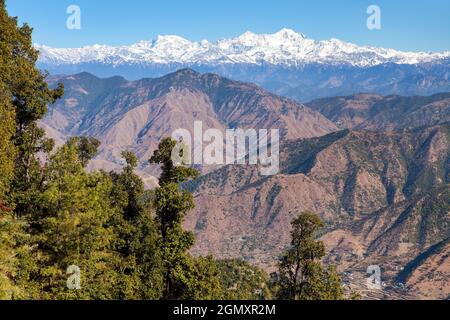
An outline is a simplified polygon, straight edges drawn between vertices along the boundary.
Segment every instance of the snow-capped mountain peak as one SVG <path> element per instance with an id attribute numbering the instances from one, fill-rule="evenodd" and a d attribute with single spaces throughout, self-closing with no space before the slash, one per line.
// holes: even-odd
<path id="1" fill-rule="evenodd" d="M 281 30 L 274 34 L 276 36 L 281 37 L 285 39 L 299 38 L 299 37 L 304 39 L 307 37 L 302 33 L 298 33 L 291 29 L 285 28 L 281 29 Z"/>
<path id="2" fill-rule="evenodd" d="M 437 61 L 450 58 L 450 52 L 435 53 L 402 52 L 397 50 L 360 46 L 335 39 L 320 41 L 309 39 L 304 34 L 285 28 L 273 34 L 258 34 L 248 31 L 233 39 L 225 39 L 212 43 L 206 40 L 194 42 L 175 35 L 158 36 L 156 40 L 150 41 L 143 41 L 127 46 L 116 47 L 103 45 L 94 45 L 81 48 L 53 48 L 41 45 L 36 45 L 37 49 L 41 51 L 40 63 L 55 65 L 69 65 L 87 63 L 97 63 L 115 65 L 140 64 L 144 65 L 159 64 L 176 64 L 217 66 L 215 65 L 240 63 L 249 64 L 266 64 L 295 66 L 309 63 L 330 64 L 341 64 L 365 67 L 386 63 L 407 64 L 414 64 Z"/>

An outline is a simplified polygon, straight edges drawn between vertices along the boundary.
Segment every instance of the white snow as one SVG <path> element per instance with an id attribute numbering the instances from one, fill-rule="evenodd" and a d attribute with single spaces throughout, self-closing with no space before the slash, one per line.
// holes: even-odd
<path id="1" fill-rule="evenodd" d="M 91 63 L 110 64 L 114 66 L 132 64 L 171 64 L 175 63 L 187 65 L 195 64 L 213 66 L 223 64 L 233 64 L 242 63 L 259 65 L 264 63 L 287 66 L 296 66 L 310 63 L 331 64 L 343 64 L 364 67 L 374 66 L 386 63 L 407 64 L 414 64 L 437 61 L 450 58 L 450 52 L 435 53 L 415 52 L 403 52 L 391 49 L 361 46 L 334 39 L 318 41 L 307 38 L 304 34 L 288 29 L 283 29 L 274 34 L 256 34 L 249 31 L 234 39 L 225 39 L 212 43 L 206 40 L 198 42 L 192 42 L 176 35 L 159 36 L 153 41 L 141 41 L 135 44 L 117 47 L 102 45 L 87 46 L 82 48 L 54 48 L 36 44 L 35 46 L 41 53 L 40 62 L 52 65 Z"/>

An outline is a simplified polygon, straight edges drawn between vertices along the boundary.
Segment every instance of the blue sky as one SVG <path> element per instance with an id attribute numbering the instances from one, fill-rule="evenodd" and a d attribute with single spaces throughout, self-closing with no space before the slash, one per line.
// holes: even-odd
<path id="1" fill-rule="evenodd" d="M 128 0 L 6 0 L 10 15 L 19 16 L 21 22 L 27 22 L 35 28 L 34 39 L 36 43 L 59 47 L 77 47 L 96 43 L 114 45 L 130 44 L 142 40 L 152 40 L 159 34 L 175 34 L 191 40 L 215 40 L 237 36 L 248 30 L 258 33 L 273 33 L 284 27 L 291 28 L 317 40 L 336 38 L 361 45 L 372 45 L 412 51 L 441 51 L 450 50 L 450 0 L 313 0 L 307 1 L 297 0 Z M 382 29 L 369 31 L 366 26 L 367 8 L 372 3 L 381 7 Z M 67 15 L 66 10 L 71 3 L 81 7 L 81 30 L 67 30 L 66 25 Z"/>

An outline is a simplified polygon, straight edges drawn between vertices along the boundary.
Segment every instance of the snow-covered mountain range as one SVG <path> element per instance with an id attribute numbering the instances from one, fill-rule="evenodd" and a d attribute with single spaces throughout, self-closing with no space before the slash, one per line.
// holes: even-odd
<path id="1" fill-rule="evenodd" d="M 430 95 L 441 92 L 450 92 L 450 52 L 435 53 L 415 52 L 403 52 L 395 50 L 360 46 L 335 39 L 320 41 L 309 39 L 305 35 L 289 29 L 284 29 L 274 34 L 259 35 L 247 32 L 237 38 L 221 40 L 213 43 L 208 41 L 192 42 L 177 36 L 159 36 L 155 41 L 144 41 L 128 46 L 115 47 L 103 45 L 96 45 L 80 48 L 52 48 L 41 45 L 36 45 L 41 54 L 38 66 L 54 74 L 74 74 L 86 71 L 100 77 L 122 76 L 130 80 L 137 80 L 141 78 L 157 78 L 184 68 L 190 68 L 202 73 L 214 73 L 235 80 L 254 83 L 280 95 L 286 96 L 305 102 L 318 98 L 355 94 L 361 92 L 370 92 L 386 95 Z"/>
<path id="2" fill-rule="evenodd" d="M 213 66 L 227 64 L 269 64 L 287 66 L 296 66 L 310 63 L 333 64 L 342 64 L 361 67 L 370 67 L 386 63 L 407 64 L 414 64 L 439 61 L 450 57 L 450 52 L 437 53 L 411 52 L 403 52 L 391 49 L 361 46 L 334 39 L 318 41 L 307 38 L 304 34 L 288 29 L 283 29 L 276 33 L 259 35 L 248 31 L 237 38 L 221 40 L 213 43 L 206 40 L 198 42 L 193 42 L 177 36 L 159 36 L 155 41 L 143 41 L 127 46 L 114 47 L 103 45 L 96 45 L 79 48 L 53 48 L 42 45 L 35 45 L 41 52 L 41 63 L 56 65 L 90 63 L 102 63 L 116 66 L 134 64 L 192 64 Z"/>

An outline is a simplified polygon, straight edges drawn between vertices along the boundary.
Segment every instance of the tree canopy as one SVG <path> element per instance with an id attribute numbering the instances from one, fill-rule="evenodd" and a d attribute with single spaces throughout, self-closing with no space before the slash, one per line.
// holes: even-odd
<path id="1" fill-rule="evenodd" d="M 325 248 L 323 243 L 315 238 L 319 230 L 323 227 L 323 223 L 317 215 L 311 212 L 303 212 L 292 222 L 291 245 L 282 256 L 279 266 L 279 290 L 278 294 L 280 299 L 295 300 L 336 300 L 344 298 L 343 291 L 340 278 L 332 267 L 324 268 L 321 263 L 321 259 L 325 256 Z"/>

